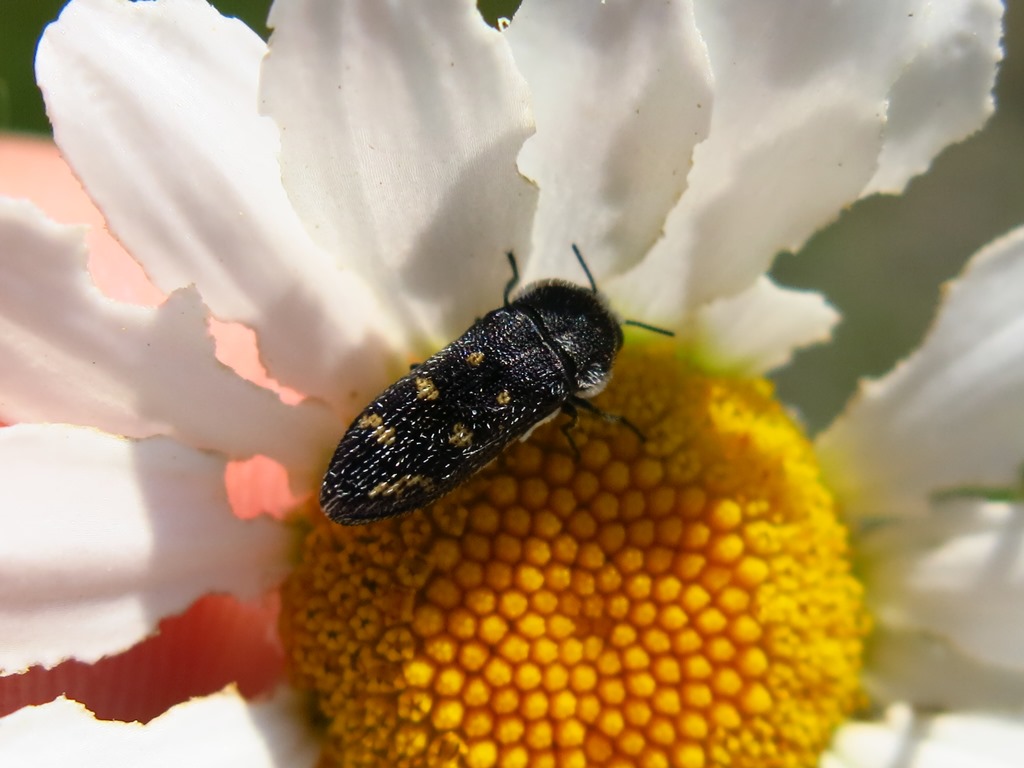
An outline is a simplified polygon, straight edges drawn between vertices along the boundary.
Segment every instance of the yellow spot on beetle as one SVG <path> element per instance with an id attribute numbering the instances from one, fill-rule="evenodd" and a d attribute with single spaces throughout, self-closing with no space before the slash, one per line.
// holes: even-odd
<path id="1" fill-rule="evenodd" d="M 503 406 L 508 404 L 511 400 L 511 395 L 507 390 L 503 390 L 497 395 L 496 399 L 499 405 Z"/>
<path id="2" fill-rule="evenodd" d="M 375 428 L 379 427 L 384 423 L 380 415 L 373 413 L 369 413 L 362 415 L 356 425 L 360 428 Z"/>
<path id="3" fill-rule="evenodd" d="M 394 445 L 396 430 L 392 427 L 386 427 L 383 425 L 379 425 L 374 431 L 374 435 L 377 442 L 383 445 Z"/>
<path id="4" fill-rule="evenodd" d="M 449 437 L 449 443 L 457 447 L 462 448 L 468 447 L 472 444 L 473 432 L 460 422 L 453 424 L 452 432 Z"/>
<path id="5" fill-rule="evenodd" d="M 836 728 L 864 702 L 858 680 L 865 637 L 870 628 L 861 585 L 852 575 L 846 535 L 830 492 L 822 483 L 811 445 L 776 400 L 769 382 L 706 375 L 681 362 L 671 344 L 629 344 L 620 355 L 613 382 L 597 401 L 602 410 L 627 415 L 648 437 L 642 444 L 630 430 L 595 419 L 582 420 L 576 434 L 581 459 L 568 460 L 558 426 L 544 425 L 526 443 L 518 443 L 466 484 L 422 512 L 357 528 L 337 526 L 317 515 L 304 541 L 302 559 L 282 589 L 281 627 L 294 684 L 311 692 L 325 726 L 322 766 L 681 766 L 696 768 L 813 768 Z M 373 491 L 399 493 L 429 478 L 406 476 Z"/>
<path id="6" fill-rule="evenodd" d="M 484 361 L 485 357 L 484 353 L 479 351 L 474 351 L 466 356 L 466 362 L 471 366 L 475 367 L 480 365 Z"/>
<path id="7" fill-rule="evenodd" d="M 431 478 L 420 475 L 404 475 L 392 481 L 381 482 L 368 492 L 368 498 L 375 498 L 379 496 L 400 496 L 404 494 L 407 489 L 418 486 L 427 489 L 431 488 L 434 484 Z"/>
<path id="8" fill-rule="evenodd" d="M 441 395 L 433 380 L 427 377 L 416 377 L 415 382 L 417 399 L 430 400 L 435 400 Z"/>

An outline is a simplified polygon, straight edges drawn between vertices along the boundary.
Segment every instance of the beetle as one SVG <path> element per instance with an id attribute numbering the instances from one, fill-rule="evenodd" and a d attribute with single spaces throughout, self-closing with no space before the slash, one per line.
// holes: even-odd
<path id="1" fill-rule="evenodd" d="M 364 524 L 402 514 L 432 503 L 474 475 L 517 439 L 525 439 L 535 427 L 562 412 L 571 418 L 562 430 L 576 453 L 570 432 L 577 422 L 580 408 L 620 423 L 644 437 L 626 418 L 602 412 L 587 400 L 604 389 L 623 341 L 622 323 L 598 288 L 576 244 L 571 246 L 589 282 L 589 288 L 556 278 L 527 284 L 515 299 L 510 298 L 520 279 L 514 255 L 506 254 L 513 274 L 503 292 L 503 305 L 480 318 L 462 335 L 383 391 L 356 417 L 340 441 L 325 474 L 320 496 L 321 508 L 332 521 L 347 525 Z M 670 335 L 668 331 L 627 319 L 628 323 Z"/>

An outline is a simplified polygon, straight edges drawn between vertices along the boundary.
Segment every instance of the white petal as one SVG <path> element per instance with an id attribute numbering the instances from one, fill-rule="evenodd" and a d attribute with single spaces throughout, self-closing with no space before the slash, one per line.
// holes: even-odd
<path id="1" fill-rule="evenodd" d="M 819 757 L 818 768 L 850 768 L 851 764 L 840 758 L 832 752 L 826 752 Z"/>
<path id="2" fill-rule="evenodd" d="M 10 673 L 38 663 L 50 667 L 69 657 L 89 662 L 127 648 L 152 632 L 161 618 L 181 611 L 198 597 L 209 592 L 231 592 L 246 600 L 276 583 L 286 573 L 290 536 L 285 527 L 266 518 L 242 522 L 231 514 L 224 487 L 224 460 L 188 449 L 164 437 L 136 442 L 87 429 L 55 425 L 16 425 L 0 430 L 0 632 L 0 668 Z"/>
<path id="3" fill-rule="evenodd" d="M 915 9 L 912 23 L 906 26 L 918 49 L 890 91 L 884 144 L 877 173 L 864 192 L 902 192 L 910 178 L 927 170 L 933 158 L 947 145 L 961 140 L 978 130 L 995 109 L 993 91 L 998 63 L 1002 57 L 1001 47 L 1003 4 L 995 0 L 961 0 L 957 2 L 928 3 Z"/>
<path id="4" fill-rule="evenodd" d="M 973 657 L 1024 671 L 1024 505 L 957 500 L 940 504 L 927 518 L 901 521 L 877 527 L 861 536 L 858 547 L 873 614 L 887 625 L 904 629 L 918 629 L 948 638 L 952 644 Z"/>
<path id="5" fill-rule="evenodd" d="M 913 515 L 926 513 L 930 493 L 962 487 L 1016 487 L 1024 455 L 1024 265 L 1024 227 L 988 246 L 973 258 L 962 276 L 948 287 L 938 318 L 921 347 L 886 377 L 866 384 L 844 414 L 818 441 L 819 456 L 828 472 L 830 485 L 842 499 L 846 513 L 855 516 Z"/>
<path id="6" fill-rule="evenodd" d="M 538 210 L 534 224 L 533 253 L 523 279 L 559 276 L 578 282 L 585 282 L 569 246 L 578 242 L 592 270 L 599 277 L 633 266 L 660 236 L 665 217 L 684 191 L 694 146 L 706 137 L 712 110 L 709 62 L 694 22 L 692 3 L 597 3 L 590 0 L 541 0 L 522 4 L 506 34 L 518 66 L 530 85 L 538 128 L 519 156 L 520 169 L 540 186 Z"/>
<path id="7" fill-rule="evenodd" d="M 1013 768 L 1020 764 L 1020 756 L 1024 748 L 1024 721 L 1018 718 L 1000 717 L 978 714 L 965 714 L 915 718 L 906 707 L 894 707 L 889 710 L 885 723 L 854 723 L 843 726 L 836 734 L 831 752 L 847 768 L 990 768 Z"/>
<path id="8" fill-rule="evenodd" d="M 309 488 L 342 425 L 328 410 L 311 402 L 289 407 L 271 392 L 241 379 L 215 358 L 213 340 L 208 336 L 206 311 L 192 288 L 174 293 L 157 309 L 120 303 L 102 296 L 87 275 L 82 229 L 49 223 L 30 203 L 0 199 L 0 260 L 4 275 L 0 290 L 0 417 L 10 421 L 66 422 L 94 426 L 111 433 L 140 438 L 165 433 L 197 447 L 218 450 L 235 459 L 260 454 L 271 456 L 292 470 L 298 487 Z"/>
<path id="9" fill-rule="evenodd" d="M 515 157 L 532 127 L 527 92 L 500 34 L 486 25 L 470 0 L 434 0 L 428 3 L 395 3 L 376 0 L 275 2 L 268 24 L 275 28 L 263 74 L 263 108 L 281 125 L 283 177 L 292 200 L 312 236 L 375 286 L 392 314 L 403 327 L 412 349 L 431 348 L 446 342 L 498 302 L 509 273 L 504 251 L 527 253 L 535 190 L 516 171 Z"/>
<path id="10" fill-rule="evenodd" d="M 979 709 L 984 708 L 1020 711 L 1024 708 L 1024 670 L 1010 669 L 972 658 L 952 646 L 947 638 L 940 638 L 921 632 L 901 632 L 881 624 L 872 634 L 868 659 L 864 675 L 866 688 L 873 701 L 883 703 L 906 701 L 930 711 Z"/>
<path id="11" fill-rule="evenodd" d="M 97 720 L 84 706 L 62 697 L 46 705 L 26 707 L 0 720 L 0 764 L 44 768 L 129 766 L 159 768 L 244 766 L 248 768 L 298 768 L 315 765 L 319 749 L 306 721 L 308 716 L 295 693 L 282 687 L 270 701 L 249 703 L 230 687 L 222 692 L 180 704 L 146 724 Z"/>
<path id="12" fill-rule="evenodd" d="M 714 78 L 714 107 L 709 138 L 696 148 L 686 194 L 666 222 L 665 235 L 638 268 L 607 289 L 628 295 L 648 307 L 644 320 L 672 327 L 692 306 L 745 289 L 781 250 L 795 250 L 850 203 L 869 191 L 886 145 L 887 104 L 895 84 L 900 84 L 901 136 L 913 133 L 911 98 L 933 99 L 934 93 L 909 92 L 915 83 L 901 79 L 911 66 L 947 44 L 953 28 L 962 36 L 978 35 L 987 40 L 994 20 L 991 15 L 966 13 L 961 25 L 947 24 L 936 37 L 928 34 L 937 27 L 924 19 L 931 4 L 925 0 L 780 5 L 748 0 L 715 1 L 697 5 L 697 24 L 707 47 Z M 948 77 L 946 87 L 978 88 L 970 79 Z M 981 0 L 952 0 L 944 5 L 969 8 Z M 989 98 L 986 85 L 980 94 L 971 89 L 964 100 Z M 887 167 L 897 167 L 894 148 Z M 911 164 L 916 170 L 922 159 L 919 152 Z M 962 136 L 962 123 L 952 133 Z M 962 64 L 974 70 L 973 60 Z"/>
<path id="13" fill-rule="evenodd" d="M 974 759 L 991 760 L 994 765 L 1016 766 L 1020 764 L 1021 756 L 1024 751 L 1024 720 L 1020 717 L 1004 717 L 988 714 L 958 713 L 928 718 L 924 724 L 930 739 L 949 749 L 955 749 L 965 756 L 965 764 L 975 764 Z"/>
<path id="14" fill-rule="evenodd" d="M 710 302 L 696 313 L 694 335 L 696 354 L 705 360 L 709 368 L 733 370 L 746 375 L 760 375 L 787 362 L 796 348 L 827 340 L 840 317 L 822 296 L 815 292 L 782 288 L 766 277 L 761 277 L 747 290 L 730 297 Z"/>
<path id="15" fill-rule="evenodd" d="M 291 206 L 280 180 L 277 127 L 257 112 L 257 85 L 265 44 L 236 19 L 224 19 L 202 0 L 132 3 L 115 0 L 74 0 L 45 32 L 38 49 L 36 68 L 58 145 L 106 216 L 111 229 L 164 292 L 194 283 L 217 318 L 244 323 L 258 333 L 265 363 L 276 380 L 321 397 L 350 412 L 389 378 L 384 354 L 365 355 L 366 349 L 380 350 L 389 336 L 367 287 L 313 244 Z"/>

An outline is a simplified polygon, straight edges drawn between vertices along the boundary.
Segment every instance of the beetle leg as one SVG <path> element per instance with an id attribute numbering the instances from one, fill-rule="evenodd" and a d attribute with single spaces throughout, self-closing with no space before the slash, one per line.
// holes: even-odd
<path id="1" fill-rule="evenodd" d="M 606 421 L 623 425 L 637 435 L 641 442 L 646 442 L 646 437 L 638 427 L 625 417 L 620 415 L 607 412 L 600 409 L 587 399 L 573 395 L 563 407 L 563 412 L 570 403 L 573 407 L 573 413 L 575 417 L 577 407 L 582 409 L 603 419 Z M 575 427 L 575 419 L 570 426 Z"/>
<path id="2" fill-rule="evenodd" d="M 569 416 L 570 420 L 562 425 L 560 429 L 570 446 L 576 460 L 580 459 L 580 453 L 575 441 L 570 433 L 578 426 L 579 416 L 575 403 L 571 401 L 566 401 L 561 408 L 562 412 Z"/>

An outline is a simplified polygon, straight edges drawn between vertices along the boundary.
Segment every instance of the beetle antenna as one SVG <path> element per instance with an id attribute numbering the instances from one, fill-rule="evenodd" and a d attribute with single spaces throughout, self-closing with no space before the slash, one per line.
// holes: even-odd
<path id="1" fill-rule="evenodd" d="M 624 325 L 629 325 L 637 327 L 656 333 L 667 336 L 675 336 L 675 332 L 667 329 L 662 328 L 639 321 L 626 319 L 622 321 Z"/>
<path id="2" fill-rule="evenodd" d="M 571 245 L 573 251 L 587 278 L 593 292 L 597 294 L 598 290 L 594 278 L 579 249 L 575 243 Z"/>
<path id="3" fill-rule="evenodd" d="M 512 276 L 507 283 L 504 290 L 503 297 L 505 307 L 509 306 L 511 293 L 519 282 L 519 274 L 515 257 L 513 251 L 508 251 L 506 255 L 512 272 Z"/>
<path id="4" fill-rule="evenodd" d="M 595 280 L 578 247 L 575 243 L 571 247 L 578 261 L 585 273 L 592 290 L 595 294 L 598 292 Z M 653 332 L 667 336 L 673 336 L 676 334 L 672 331 L 638 321 L 626 319 L 622 324 L 635 326 Z"/>

